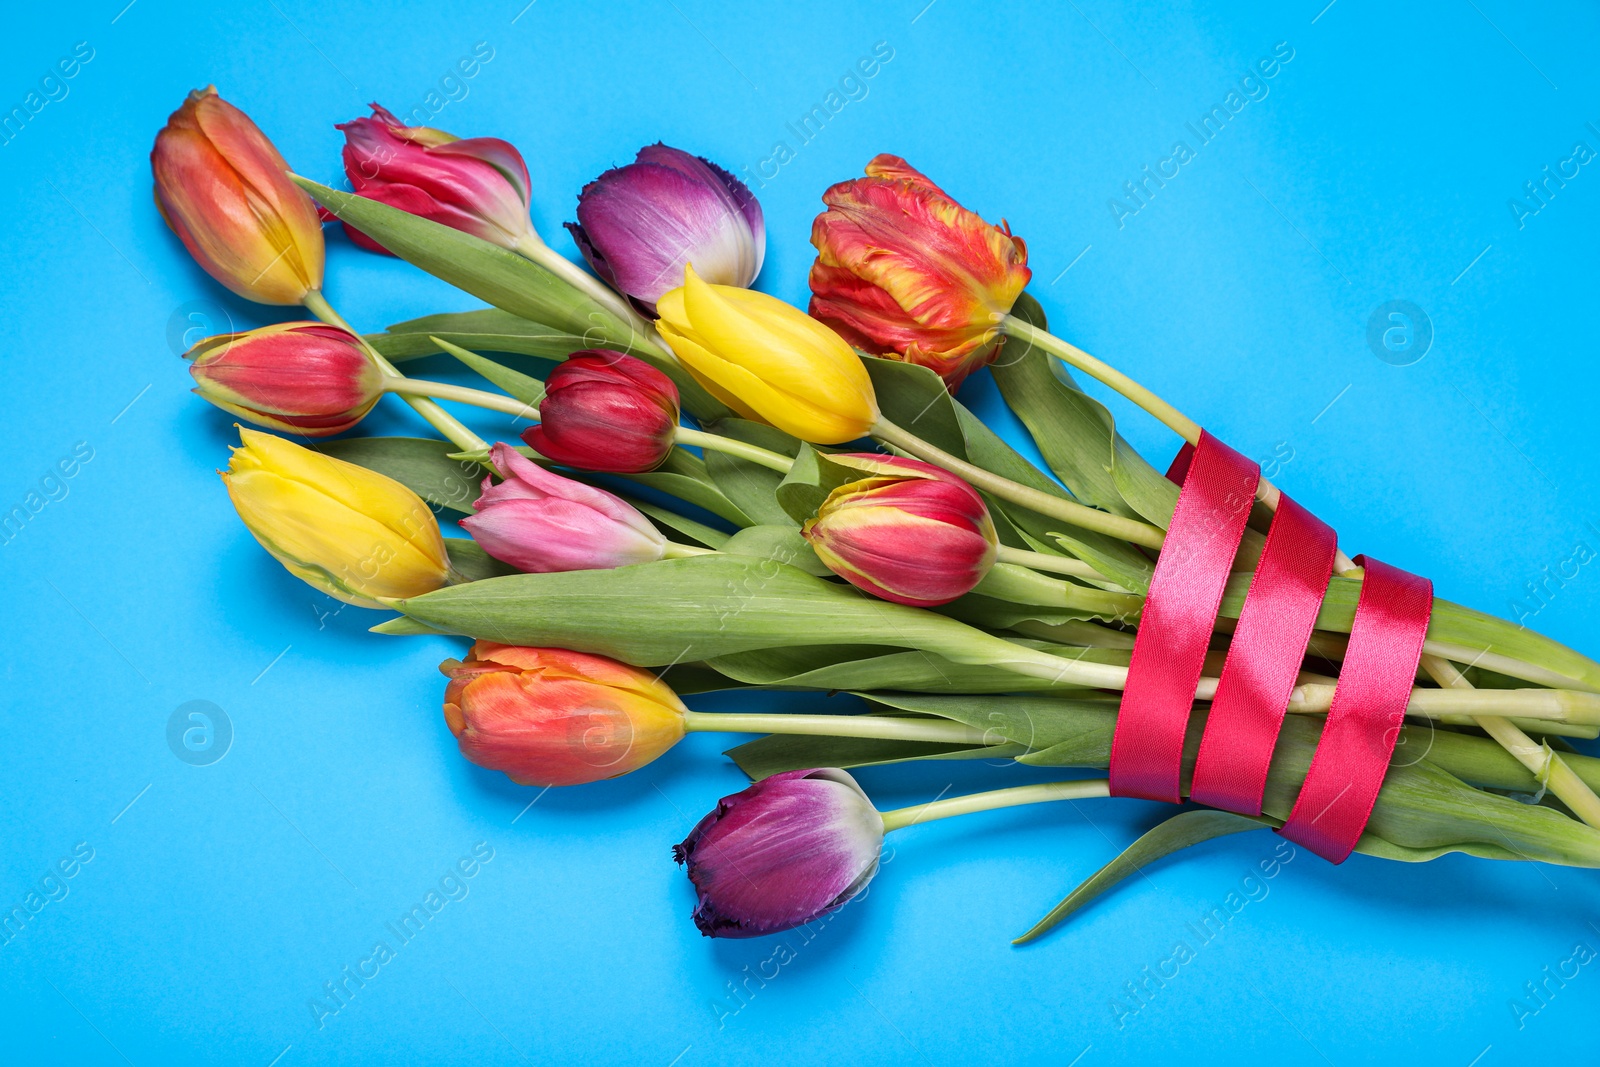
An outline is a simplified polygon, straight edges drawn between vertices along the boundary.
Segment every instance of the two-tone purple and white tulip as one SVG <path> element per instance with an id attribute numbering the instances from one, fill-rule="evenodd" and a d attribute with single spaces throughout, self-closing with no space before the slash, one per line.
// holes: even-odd
<path id="1" fill-rule="evenodd" d="M 489 460 L 504 479 L 497 484 L 487 477 L 473 515 L 460 523 L 489 555 L 524 572 L 538 573 L 611 568 L 660 560 L 668 554 L 669 543 L 641 512 L 613 494 L 547 471 L 503 442 L 492 447 Z"/>
<path id="2" fill-rule="evenodd" d="M 851 775 L 842 770 L 829 768 L 785 772 L 770 776 L 722 800 L 673 851 L 678 864 L 684 865 L 699 897 L 692 918 L 703 935 L 745 939 L 804 925 L 838 908 L 857 896 L 876 873 L 885 829 L 884 819 Z"/>
<path id="3" fill-rule="evenodd" d="M 659 143 L 641 149 L 633 163 L 607 171 L 582 190 L 577 211 L 578 222 L 566 224 L 589 266 L 642 312 L 654 318 L 656 302 L 663 294 L 684 284 L 686 264 L 707 282 L 744 288 L 752 284 L 761 269 L 765 250 L 765 230 L 761 206 L 743 183 L 711 161 Z"/>
<path id="4" fill-rule="evenodd" d="M 832 767 L 776 773 L 721 801 L 672 852 L 677 862 L 685 867 L 698 896 L 692 918 L 703 936 L 749 939 L 815 922 L 861 894 L 878 870 L 885 834 L 955 816 L 1032 804 L 1109 796 L 1109 783 L 1104 779 L 1083 779 L 1023 785 L 949 797 L 879 812 L 849 772 Z M 695 719 L 734 717 L 686 712 L 693 730 Z M 1054 922 L 1048 919 L 1023 938 L 1035 937 Z"/>

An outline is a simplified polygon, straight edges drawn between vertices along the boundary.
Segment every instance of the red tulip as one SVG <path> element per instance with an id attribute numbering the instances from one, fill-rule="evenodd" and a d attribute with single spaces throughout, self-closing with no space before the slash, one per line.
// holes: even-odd
<path id="1" fill-rule="evenodd" d="M 218 335 L 201 341 L 185 355 L 193 361 L 189 371 L 197 382 L 196 393 L 222 409 L 269 428 L 310 437 L 330 436 L 351 428 L 361 420 L 382 395 L 382 375 L 367 356 L 357 338 L 343 330 L 318 323 L 292 322 L 272 325 L 243 333 Z"/>
<path id="2" fill-rule="evenodd" d="M 540 404 L 540 423 L 523 432 L 523 440 L 536 451 L 556 463 L 582 470 L 616 473 L 638 473 L 652 470 L 665 461 L 672 448 L 680 414 L 678 389 L 667 376 L 641 360 L 612 350 L 592 349 L 575 353 L 555 368 L 546 378 L 546 393 Z"/>

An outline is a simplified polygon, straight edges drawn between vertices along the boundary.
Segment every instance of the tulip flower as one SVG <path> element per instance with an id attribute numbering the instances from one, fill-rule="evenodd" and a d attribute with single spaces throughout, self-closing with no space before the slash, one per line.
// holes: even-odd
<path id="1" fill-rule="evenodd" d="M 449 558 L 435 518 L 423 500 L 401 483 L 363 467 L 327 456 L 266 433 L 241 428 L 242 446 L 233 450 L 228 471 L 221 475 L 239 516 L 259 542 L 293 574 L 322 591 L 351 604 L 379 609 L 384 599 L 416 596 L 441 588 L 452 578 Z"/>
<path id="2" fill-rule="evenodd" d="M 289 180 L 287 163 L 246 114 L 222 99 L 213 86 L 192 92 L 157 136 L 151 157 L 157 207 L 196 261 L 218 281 L 245 298 L 264 304 L 295 305 L 323 284 L 324 246 L 317 210 L 310 198 Z"/>
<path id="3" fill-rule="evenodd" d="M 871 380 L 857 354 L 831 329 L 775 297 L 741 288 L 704 282 L 690 266 L 683 286 L 664 294 L 658 303 L 660 333 L 684 367 L 716 397 L 747 418 L 766 422 L 796 437 L 818 444 L 835 444 L 857 439 L 874 428 L 880 416 Z"/>
<path id="4" fill-rule="evenodd" d="M 710 161 L 658 143 L 640 150 L 634 163 L 607 171 L 581 191 L 577 212 L 579 222 L 566 224 L 589 266 L 644 313 L 654 316 L 660 296 L 683 283 L 685 267 L 690 265 L 709 282 L 742 288 L 750 286 L 760 270 L 766 249 L 762 208 L 744 184 Z"/>
<path id="5" fill-rule="evenodd" d="M 503 772 L 521 785 L 558 786 L 582 784 L 625 774 L 653 761 L 684 737 L 686 710 L 676 694 L 653 674 L 602 656 L 550 648 L 530 648 L 477 641 L 465 662 L 447 659 L 439 668 L 450 679 L 444 699 L 444 717 L 464 756 L 478 765 Z"/>
<path id="6" fill-rule="evenodd" d="M 756 937 L 806 924 L 840 907 L 862 891 L 878 869 L 885 821 L 853 778 L 841 769 L 812 769 L 775 774 L 719 801 L 715 810 L 700 821 L 684 841 L 673 848 L 676 861 L 685 866 L 699 898 L 692 919 L 705 936 L 741 938 Z"/>
<path id="7" fill-rule="evenodd" d="M 577 352 L 555 367 L 546 379 L 545 394 L 539 405 L 540 423 L 523 432 L 523 440 L 537 452 L 555 462 L 576 469 L 617 473 L 637 473 L 652 470 L 665 461 L 673 446 L 680 415 L 678 390 L 667 376 L 641 360 L 616 351 L 593 349 Z"/>
<path id="8" fill-rule="evenodd" d="M 224 410 L 276 430 L 315 437 L 337 434 L 357 424 L 381 397 L 383 376 L 361 347 L 359 339 L 340 328 L 315 323 L 289 321 L 242 333 L 217 335 L 203 340 L 186 354 L 199 396 Z"/>
<path id="9" fill-rule="evenodd" d="M 961 206 L 928 179 L 896 156 L 878 155 L 866 168 L 867 176 L 834 185 L 822 195 L 827 208 L 814 222 L 811 241 L 819 253 L 810 273 L 811 314 L 834 328 L 850 343 L 866 351 L 926 366 L 938 372 L 953 392 L 970 372 L 992 361 L 1001 338 L 1002 323 L 1031 277 L 1024 243 L 1003 224 L 997 228 Z"/>
<path id="10" fill-rule="evenodd" d="M 461 138 L 433 128 L 404 126 L 390 112 L 374 102 L 371 115 L 335 126 L 347 136 L 342 159 L 354 192 L 387 205 L 476 236 L 513 250 L 533 236 L 529 210 L 531 180 L 526 164 L 517 149 L 501 138 Z M 359 246 L 384 254 L 388 252 L 368 236 L 347 225 L 347 234 Z"/>
<path id="11" fill-rule="evenodd" d="M 505 479 L 498 484 L 486 477 L 481 495 L 474 503 L 476 514 L 460 522 L 488 554 L 525 572 L 536 573 L 611 568 L 663 559 L 670 544 L 642 513 L 612 494 L 547 471 L 503 442 L 491 448 L 490 463 Z"/>
<path id="12" fill-rule="evenodd" d="M 1110 784 L 1104 779 L 1081 779 L 1020 786 L 947 797 L 879 813 L 851 775 L 841 769 L 823 768 L 776 773 L 721 801 L 673 851 L 676 862 L 685 866 L 698 895 L 692 919 L 705 937 L 753 938 L 807 924 L 833 911 L 861 893 L 878 869 L 884 834 L 955 816 L 1032 804 L 1108 796 Z M 1053 915 L 1023 938 L 1035 937 L 1057 919 Z"/>
<path id="13" fill-rule="evenodd" d="M 996 562 L 998 541 L 985 501 L 969 484 L 937 467 L 919 460 L 876 454 L 829 455 L 828 461 L 865 471 L 871 476 L 835 488 L 801 531 L 824 564 L 850 583 L 878 597 L 900 604 L 929 607 L 949 602 L 973 589 Z"/>

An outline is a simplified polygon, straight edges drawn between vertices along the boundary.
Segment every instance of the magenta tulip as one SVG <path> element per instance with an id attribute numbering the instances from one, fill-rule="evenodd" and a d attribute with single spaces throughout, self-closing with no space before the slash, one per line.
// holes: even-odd
<path id="1" fill-rule="evenodd" d="M 500 138 L 460 138 L 429 127 L 405 127 L 389 112 L 374 102 L 372 115 L 335 126 L 347 136 L 343 156 L 347 176 L 357 194 L 512 249 L 533 232 L 529 216 L 530 178 L 524 159 L 515 147 Z M 371 251 L 388 252 L 369 237 L 348 226 L 346 230 L 353 242 Z"/>

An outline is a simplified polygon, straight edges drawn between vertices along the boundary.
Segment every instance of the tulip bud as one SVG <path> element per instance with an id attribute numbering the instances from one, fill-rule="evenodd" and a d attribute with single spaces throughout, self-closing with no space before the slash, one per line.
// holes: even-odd
<path id="1" fill-rule="evenodd" d="M 806 924 L 840 907 L 862 891 L 877 871 L 884 832 L 883 819 L 854 779 L 843 769 L 795 770 L 772 775 L 721 801 L 674 850 L 675 861 L 685 866 L 699 898 L 692 919 L 706 937 L 754 938 Z"/>
<path id="2" fill-rule="evenodd" d="M 491 464 L 505 479 L 496 486 L 488 477 L 474 506 L 477 513 L 460 523 L 489 555 L 525 572 L 537 573 L 610 568 L 662 559 L 668 546 L 665 538 L 641 513 L 615 495 L 545 470 L 503 442 L 491 448 Z"/>
<path id="3" fill-rule="evenodd" d="M 532 233 L 529 206 L 531 181 L 523 157 L 509 142 L 496 138 L 461 139 L 430 127 L 405 127 L 389 112 L 374 102 L 371 115 L 335 126 L 347 136 L 342 160 L 355 193 L 511 249 Z M 375 252 L 388 253 L 368 236 L 348 226 L 346 231 L 354 243 Z"/>
<path id="4" fill-rule="evenodd" d="M 678 389 L 668 377 L 640 359 L 612 350 L 592 349 L 574 353 L 547 375 L 545 394 L 539 405 L 540 423 L 523 432 L 523 440 L 538 453 L 559 464 L 582 470 L 616 473 L 641 473 L 660 467 L 672 450 L 680 413 Z"/>
<path id="5" fill-rule="evenodd" d="M 324 245 L 317 211 L 311 199 L 289 180 L 287 163 L 246 114 L 220 98 L 214 87 L 193 91 L 157 136 L 151 157 L 157 207 L 196 261 L 218 281 L 245 298 L 264 304 L 297 304 L 323 283 Z"/>
<path id="6" fill-rule="evenodd" d="M 879 454 L 835 454 L 828 461 L 868 472 L 873 476 L 836 487 L 801 531 L 828 569 L 870 594 L 897 603 L 928 608 L 946 603 L 970 591 L 985 576 L 996 560 L 998 540 L 987 506 L 976 490 L 956 476 L 923 461 Z"/>
<path id="7" fill-rule="evenodd" d="M 579 198 L 578 223 L 566 225 L 591 268 L 647 315 L 656 315 L 655 305 L 663 293 L 682 284 L 685 267 L 692 263 L 697 272 L 712 283 L 748 288 L 760 271 L 766 247 L 762 208 L 744 184 L 710 161 L 658 143 L 640 150 L 634 163 L 607 171 L 584 188 Z"/>
<path id="8" fill-rule="evenodd" d="M 382 396 L 382 374 L 363 351 L 357 338 L 343 330 L 318 323 L 294 322 L 271 325 L 247 332 L 206 337 L 186 354 L 197 386 L 194 391 L 209 402 L 229 412 L 272 429 L 314 437 L 335 435 L 356 425 Z"/>
<path id="9" fill-rule="evenodd" d="M 899 157 L 879 154 L 865 169 L 868 176 L 834 185 L 822 195 L 829 208 L 814 220 L 811 240 L 819 253 L 809 276 L 813 296 L 809 311 L 859 349 L 935 369 L 953 392 L 970 372 L 992 361 L 1001 339 L 998 327 L 1030 280 L 1025 243 L 1003 224 L 996 228 L 966 209 Z"/>
<path id="10" fill-rule="evenodd" d="M 665 294 L 658 303 L 660 333 L 680 362 L 709 392 L 745 417 L 770 424 L 802 440 L 820 444 L 837 444 L 865 436 L 878 421 L 879 411 L 871 379 L 857 354 L 831 329 L 775 297 L 741 288 L 706 283 L 687 267 L 684 285 Z"/>
<path id="11" fill-rule="evenodd" d="M 671 748 L 685 733 L 685 708 L 674 692 L 652 674 L 605 657 L 560 649 L 520 647 L 477 641 L 465 662 L 447 659 L 439 669 L 451 679 L 444 698 L 444 717 L 464 756 L 476 764 L 503 772 L 522 785 L 559 786 L 582 784 L 623 775 L 649 763 Z"/>
<path id="12" fill-rule="evenodd" d="M 419 496 L 401 483 L 363 467 L 324 455 L 269 434 L 241 428 L 242 446 L 233 450 L 228 472 L 221 474 L 237 512 L 256 539 L 295 576 L 339 599 L 358 606 L 382 608 L 381 598 L 409 598 L 443 587 L 451 577 L 450 563 L 436 519 Z"/>

